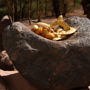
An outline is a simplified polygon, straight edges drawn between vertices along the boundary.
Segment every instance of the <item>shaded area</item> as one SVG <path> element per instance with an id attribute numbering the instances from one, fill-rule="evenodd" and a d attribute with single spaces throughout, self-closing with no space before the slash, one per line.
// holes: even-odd
<path id="1" fill-rule="evenodd" d="M 36 88 L 31 85 L 22 77 L 18 71 L 6 71 L 0 70 L 0 77 L 1 75 L 0 79 L 2 79 L 3 85 L 4 86 L 0 87 L 1 88 L 7 88 L 5 89 L 0 89 L 1 90 L 38 90 Z M 1 86 L 1 82 L 0 80 L 0 84 Z"/>

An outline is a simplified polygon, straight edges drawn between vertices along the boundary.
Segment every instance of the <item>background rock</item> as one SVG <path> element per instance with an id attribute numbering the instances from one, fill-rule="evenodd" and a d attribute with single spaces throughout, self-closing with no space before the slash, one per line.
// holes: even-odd
<path id="1" fill-rule="evenodd" d="M 74 88 L 88 86 L 90 83 L 90 41 L 90 20 L 86 18 L 74 17 L 72 17 L 67 20 L 66 20 L 70 25 L 75 27 L 77 28 L 77 32 L 74 34 L 70 36 L 65 40 L 59 41 L 55 41 L 49 40 L 38 35 L 37 35 L 30 30 L 22 24 L 18 22 L 12 23 L 14 24 L 10 27 L 9 25 L 7 28 L 4 32 L 3 35 L 3 45 L 10 57 L 10 58 L 14 63 L 16 67 L 25 78 L 32 84 L 42 90 L 67 90 L 71 88 Z"/>
<path id="2" fill-rule="evenodd" d="M 14 70 L 14 64 L 13 66 L 12 62 L 9 57 L 7 53 L 5 52 L 7 51 L 4 51 L 0 52 L 0 69 L 7 70 Z"/>
<path id="3" fill-rule="evenodd" d="M 10 21 L 7 15 L 3 17 L 0 21 L 0 51 L 4 50 L 3 49 L 2 42 L 2 33 L 7 26 L 10 25 L 11 22 Z"/>
<path id="4" fill-rule="evenodd" d="M 10 21 L 8 16 L 7 15 L 3 17 L 0 21 L 0 34 L 2 34 L 3 30 L 9 25 L 10 25 L 11 22 Z"/>

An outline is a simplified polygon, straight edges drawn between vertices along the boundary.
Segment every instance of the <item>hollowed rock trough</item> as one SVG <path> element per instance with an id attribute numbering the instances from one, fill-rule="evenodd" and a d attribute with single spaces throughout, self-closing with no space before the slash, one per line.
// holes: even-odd
<path id="1" fill-rule="evenodd" d="M 18 22 L 13 23 L 13 25 L 6 28 L 3 33 L 3 45 L 8 54 L 16 67 L 23 76 L 26 79 L 33 85 L 39 89 L 44 90 L 67 90 L 72 88 L 81 87 L 87 86 L 90 85 L 90 20 L 86 18 L 82 18 L 74 16 L 75 17 L 68 18 L 66 21 L 67 23 L 76 28 L 77 28 L 77 32 L 74 34 L 70 36 L 66 39 L 61 41 L 55 41 L 49 40 L 45 38 L 38 35 L 37 35 L 24 25 L 22 23 Z"/>

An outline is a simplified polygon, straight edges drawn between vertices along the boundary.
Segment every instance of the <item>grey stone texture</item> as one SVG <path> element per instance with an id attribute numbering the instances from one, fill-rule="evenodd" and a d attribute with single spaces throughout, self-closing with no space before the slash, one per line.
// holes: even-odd
<path id="1" fill-rule="evenodd" d="M 68 18 L 66 21 L 67 23 L 76 28 L 77 28 L 77 32 L 74 34 L 70 36 L 66 39 L 61 41 L 53 41 L 45 38 L 41 36 L 37 35 L 24 25 L 22 23 L 18 22 L 13 23 L 13 25 L 6 28 L 3 34 L 3 45 L 8 54 L 16 67 L 23 76 L 25 78 L 33 85 L 39 89 L 40 90 L 68 90 L 72 88 L 82 87 L 90 85 L 90 20 L 86 18 L 82 18 L 75 16 L 74 17 Z"/>

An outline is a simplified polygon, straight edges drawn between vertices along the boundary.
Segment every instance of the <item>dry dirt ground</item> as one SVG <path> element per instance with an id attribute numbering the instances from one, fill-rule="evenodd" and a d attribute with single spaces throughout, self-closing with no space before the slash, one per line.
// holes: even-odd
<path id="1" fill-rule="evenodd" d="M 66 19 L 73 16 L 86 17 L 86 15 L 84 15 L 84 12 L 82 7 L 80 7 L 80 8 L 75 10 L 72 12 L 67 13 L 66 16 L 66 17 L 63 18 Z M 56 20 L 56 18 L 54 17 L 49 17 L 45 18 L 41 18 L 41 22 L 44 22 L 50 24 Z M 31 28 L 31 26 L 35 24 L 36 22 L 37 24 L 37 19 L 33 19 L 35 20 L 31 20 L 31 25 L 30 25 L 28 20 L 20 21 L 28 27 Z"/>

